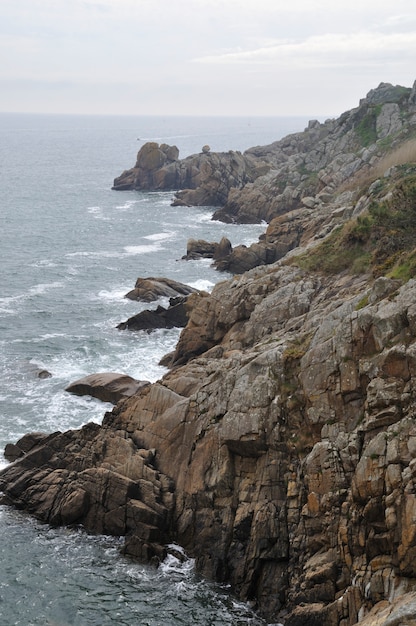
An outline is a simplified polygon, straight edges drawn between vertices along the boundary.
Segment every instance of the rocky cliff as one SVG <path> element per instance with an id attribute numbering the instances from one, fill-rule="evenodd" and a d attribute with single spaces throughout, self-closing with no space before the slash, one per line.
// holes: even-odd
<path id="1" fill-rule="evenodd" d="M 180 161 L 177 147 L 152 143 L 145 144 L 138 153 L 135 166 L 115 179 L 113 188 L 117 190 L 133 189 L 140 190 L 178 190 L 174 204 L 204 205 L 209 204 L 220 207 L 214 215 L 214 219 L 251 223 L 270 220 L 291 210 L 321 208 L 332 202 L 340 186 L 356 174 L 371 168 L 391 150 L 405 140 L 411 127 L 416 124 L 416 85 L 410 88 L 381 83 L 378 88 L 372 90 L 360 102 L 358 107 L 346 112 L 337 119 L 330 119 L 323 123 L 312 120 L 305 131 L 290 135 L 267 146 L 251 148 L 243 154 L 237 152 L 219 153 L 204 151 Z"/>
<path id="2" fill-rule="evenodd" d="M 193 292 L 186 300 L 188 320 L 163 379 L 122 400 L 104 418 L 102 426 L 89 425 L 78 431 L 33 436 L 21 443 L 22 456 L 0 473 L 3 502 L 16 505 L 53 524 L 83 524 L 88 530 L 126 535 L 125 553 L 155 562 L 164 556 L 166 542 L 177 540 L 196 560 L 199 571 L 205 576 L 230 583 L 240 598 L 252 601 L 269 620 L 291 626 L 352 626 L 360 621 L 367 626 L 415 623 L 416 563 L 416 152 L 412 140 L 416 91 L 382 85 L 367 96 L 360 107 L 379 107 L 377 120 L 386 104 L 404 106 L 406 125 L 394 132 L 393 147 L 369 168 L 360 166 L 346 189 L 344 173 L 327 200 L 283 214 L 266 244 L 281 250 L 281 258 L 217 284 L 211 294 Z M 348 159 L 343 159 L 341 145 L 349 145 L 353 111 L 345 115 L 345 135 L 339 135 L 340 172 Z M 383 136 L 366 149 L 375 154 L 384 147 Z"/>

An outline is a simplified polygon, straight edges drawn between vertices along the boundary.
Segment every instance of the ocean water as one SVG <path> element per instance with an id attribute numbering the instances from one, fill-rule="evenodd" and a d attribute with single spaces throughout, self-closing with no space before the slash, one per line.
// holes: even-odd
<path id="1" fill-rule="evenodd" d="M 208 260 L 182 261 L 189 237 L 218 241 L 225 235 L 235 244 L 255 242 L 265 225 L 227 225 L 211 220 L 212 207 L 171 208 L 172 193 L 112 192 L 112 180 L 135 163 L 136 151 L 148 140 L 178 145 L 181 158 L 198 151 L 207 143 L 214 150 L 244 150 L 251 146 L 265 144 L 305 128 L 308 118 L 196 118 L 53 116 L 0 114 L 0 237 L 1 273 L 0 306 L 0 449 L 32 430 L 48 432 L 77 428 L 89 421 L 99 422 L 110 406 L 89 398 L 69 395 L 64 388 L 76 379 L 95 372 L 118 371 L 143 380 L 156 381 L 167 371 L 157 364 L 162 356 L 173 349 L 179 335 L 178 329 L 157 331 L 151 334 L 116 330 L 117 324 L 150 305 L 132 302 L 124 297 L 139 276 L 164 276 L 208 290 L 225 275 L 213 271 Z M 264 624 L 247 606 L 234 599 L 229 589 L 201 580 L 194 571 L 192 559 L 181 563 L 171 556 L 158 570 L 120 557 L 118 538 L 88 536 L 83 530 L 52 529 L 4 505 L 0 510 L 0 626 L 23 625 L 76 626 L 114 624 L 164 626 L 180 624 L 223 625 Z M 47 370 L 52 376 L 41 380 L 39 370 Z M 0 467 L 7 464 L 0 451 Z"/>

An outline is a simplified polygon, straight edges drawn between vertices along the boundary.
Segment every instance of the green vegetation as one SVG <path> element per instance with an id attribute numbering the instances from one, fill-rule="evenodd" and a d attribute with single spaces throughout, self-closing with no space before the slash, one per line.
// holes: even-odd
<path id="1" fill-rule="evenodd" d="M 334 230 L 322 243 L 311 251 L 303 254 L 292 260 L 299 266 L 312 271 L 321 271 L 328 274 L 335 274 L 344 271 L 354 274 L 371 272 L 375 277 L 385 275 L 405 281 L 416 275 L 416 173 L 411 173 L 396 182 L 387 199 L 374 200 L 366 214 L 348 222 Z"/>
<path id="2" fill-rule="evenodd" d="M 360 301 L 359 301 L 356 307 L 355 307 L 357 311 L 360 310 L 368 305 L 369 301 L 369 298 L 367 293 Z"/>
<path id="3" fill-rule="evenodd" d="M 377 132 L 376 127 L 377 117 L 382 107 L 378 106 L 377 107 L 371 108 L 357 126 L 356 131 L 360 140 L 361 145 L 365 147 L 369 146 L 377 141 Z"/>

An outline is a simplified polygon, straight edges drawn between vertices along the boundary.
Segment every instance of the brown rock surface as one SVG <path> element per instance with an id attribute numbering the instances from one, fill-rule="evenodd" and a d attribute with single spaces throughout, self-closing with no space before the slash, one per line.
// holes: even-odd
<path id="1" fill-rule="evenodd" d="M 125 398 L 135 394 L 146 385 L 151 384 L 147 381 L 139 381 L 127 375 L 110 372 L 95 373 L 73 382 L 65 390 L 76 395 L 88 395 L 110 403 L 115 404 Z"/>
<path id="2" fill-rule="evenodd" d="M 366 277 L 329 277 L 310 275 L 295 267 L 278 265 L 259 268 L 216 286 L 211 295 L 191 295 L 197 301 L 177 349 L 183 365 L 172 370 L 159 382 L 148 386 L 107 413 L 102 427 L 94 425 L 77 432 L 52 435 L 2 472 L 1 483 L 5 501 L 22 506 L 51 523 L 84 523 L 91 531 L 127 533 L 126 550 L 140 557 L 163 553 L 163 542 L 175 537 L 196 560 L 200 572 L 212 578 L 230 581 L 240 597 L 256 601 L 260 610 L 269 617 L 297 624 L 308 615 L 309 623 L 352 625 L 377 603 L 414 588 L 416 555 L 414 466 L 416 453 L 413 397 L 416 335 L 413 312 L 416 300 L 416 281 L 410 281 L 398 290 L 396 283 L 368 285 Z M 142 462 L 150 449 L 157 451 L 151 463 Z M 370 304 L 356 308 L 366 292 Z"/>
<path id="3" fill-rule="evenodd" d="M 261 160 L 243 155 L 239 152 L 216 153 L 205 150 L 198 154 L 187 157 L 182 160 L 178 160 L 178 149 L 174 146 L 161 145 L 151 142 L 145 144 L 139 151 L 135 166 L 131 169 L 124 172 L 114 180 L 113 189 L 118 190 L 134 189 L 139 190 L 169 190 L 176 191 L 174 205 L 222 206 L 225 202 L 229 191 L 232 187 L 240 187 L 254 179 L 268 168 Z"/>
<path id="4" fill-rule="evenodd" d="M 374 198 L 375 181 L 360 197 L 339 188 L 336 202 L 312 203 L 314 178 L 305 185 L 303 206 L 272 222 L 262 243 L 273 244 L 285 257 L 272 264 L 259 266 L 216 285 L 211 293 L 192 293 L 186 303 L 188 319 L 172 359 L 172 369 L 160 380 L 118 403 L 101 424 L 42 438 L 0 474 L 1 501 L 24 508 L 49 523 L 83 523 L 90 531 L 126 534 L 126 551 L 140 558 L 162 557 L 165 543 L 174 539 L 195 559 L 200 573 L 213 579 L 230 582 L 236 594 L 254 604 L 271 622 L 294 626 L 352 626 L 356 624 L 413 624 L 416 570 L 416 279 L 402 280 L 346 266 L 339 271 L 307 270 L 293 263 L 293 249 L 308 256 L 345 222 L 356 237 L 370 221 L 358 220 Z M 329 138 L 331 124 L 322 129 L 318 122 L 309 124 L 308 164 L 321 160 L 325 173 L 318 180 L 336 179 L 337 170 L 324 164 L 333 144 L 322 154 L 314 148 L 324 130 Z M 384 87 L 369 94 L 360 111 L 364 116 L 375 114 L 371 107 L 382 98 L 398 97 L 398 89 Z M 378 133 L 395 126 L 396 109 L 382 99 Z M 339 144 L 339 180 L 355 168 L 356 153 L 344 155 Z M 357 110 L 343 117 L 346 147 L 358 123 Z M 401 258 L 399 277 L 413 262 L 413 248 Z M 285 144 L 295 163 L 298 139 L 288 139 Z M 414 211 L 414 178 L 408 178 Z M 386 244 L 396 237 L 391 228 Z M 399 207 L 389 208 L 397 218 Z M 415 221 L 411 212 L 407 227 Z"/>
<path id="5" fill-rule="evenodd" d="M 196 291 L 194 288 L 174 280 L 162 277 L 147 277 L 145 278 L 139 277 L 135 284 L 135 288 L 126 294 L 126 297 L 133 300 L 148 302 L 154 301 L 162 297 L 166 297 L 170 298 L 180 296 L 187 295 Z"/>

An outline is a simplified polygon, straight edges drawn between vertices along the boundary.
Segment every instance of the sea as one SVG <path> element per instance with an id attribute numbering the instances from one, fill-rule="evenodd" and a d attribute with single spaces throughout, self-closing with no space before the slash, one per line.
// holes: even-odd
<path id="1" fill-rule="evenodd" d="M 228 276 L 214 271 L 209 260 L 183 261 L 188 238 L 218 241 L 225 235 L 234 244 L 252 244 L 265 229 L 265 224 L 245 225 L 225 224 L 212 220 L 213 207 L 171 207 L 172 192 L 112 191 L 113 179 L 135 163 L 137 151 L 147 140 L 178 146 L 181 158 L 200 151 L 207 143 L 213 151 L 241 150 L 269 143 L 306 127 L 309 118 L 87 116 L 14 114 L 4 113 L 0 115 L 0 248 L 1 270 L 0 309 L 0 450 L 29 431 L 55 432 L 76 429 L 91 421 L 99 423 L 111 406 L 88 397 L 77 397 L 65 391 L 68 384 L 91 373 L 112 371 L 127 374 L 137 379 L 156 381 L 167 371 L 158 364 L 162 356 L 174 349 L 180 330 L 159 330 L 150 334 L 117 330 L 116 325 L 144 309 L 167 303 L 142 304 L 125 298 L 138 277 L 163 276 L 210 291 L 215 284 Z M 0 506 L 0 626 L 86 626 L 265 625 L 250 606 L 236 599 L 228 587 L 199 578 L 192 559 L 169 556 L 159 568 L 136 563 L 120 555 L 121 538 L 89 535 L 81 529 L 52 528 L 8 506 Z M 8 464 L 0 451 L 0 467 Z M 45 379 L 38 375 L 43 371 L 51 375 Z"/>

